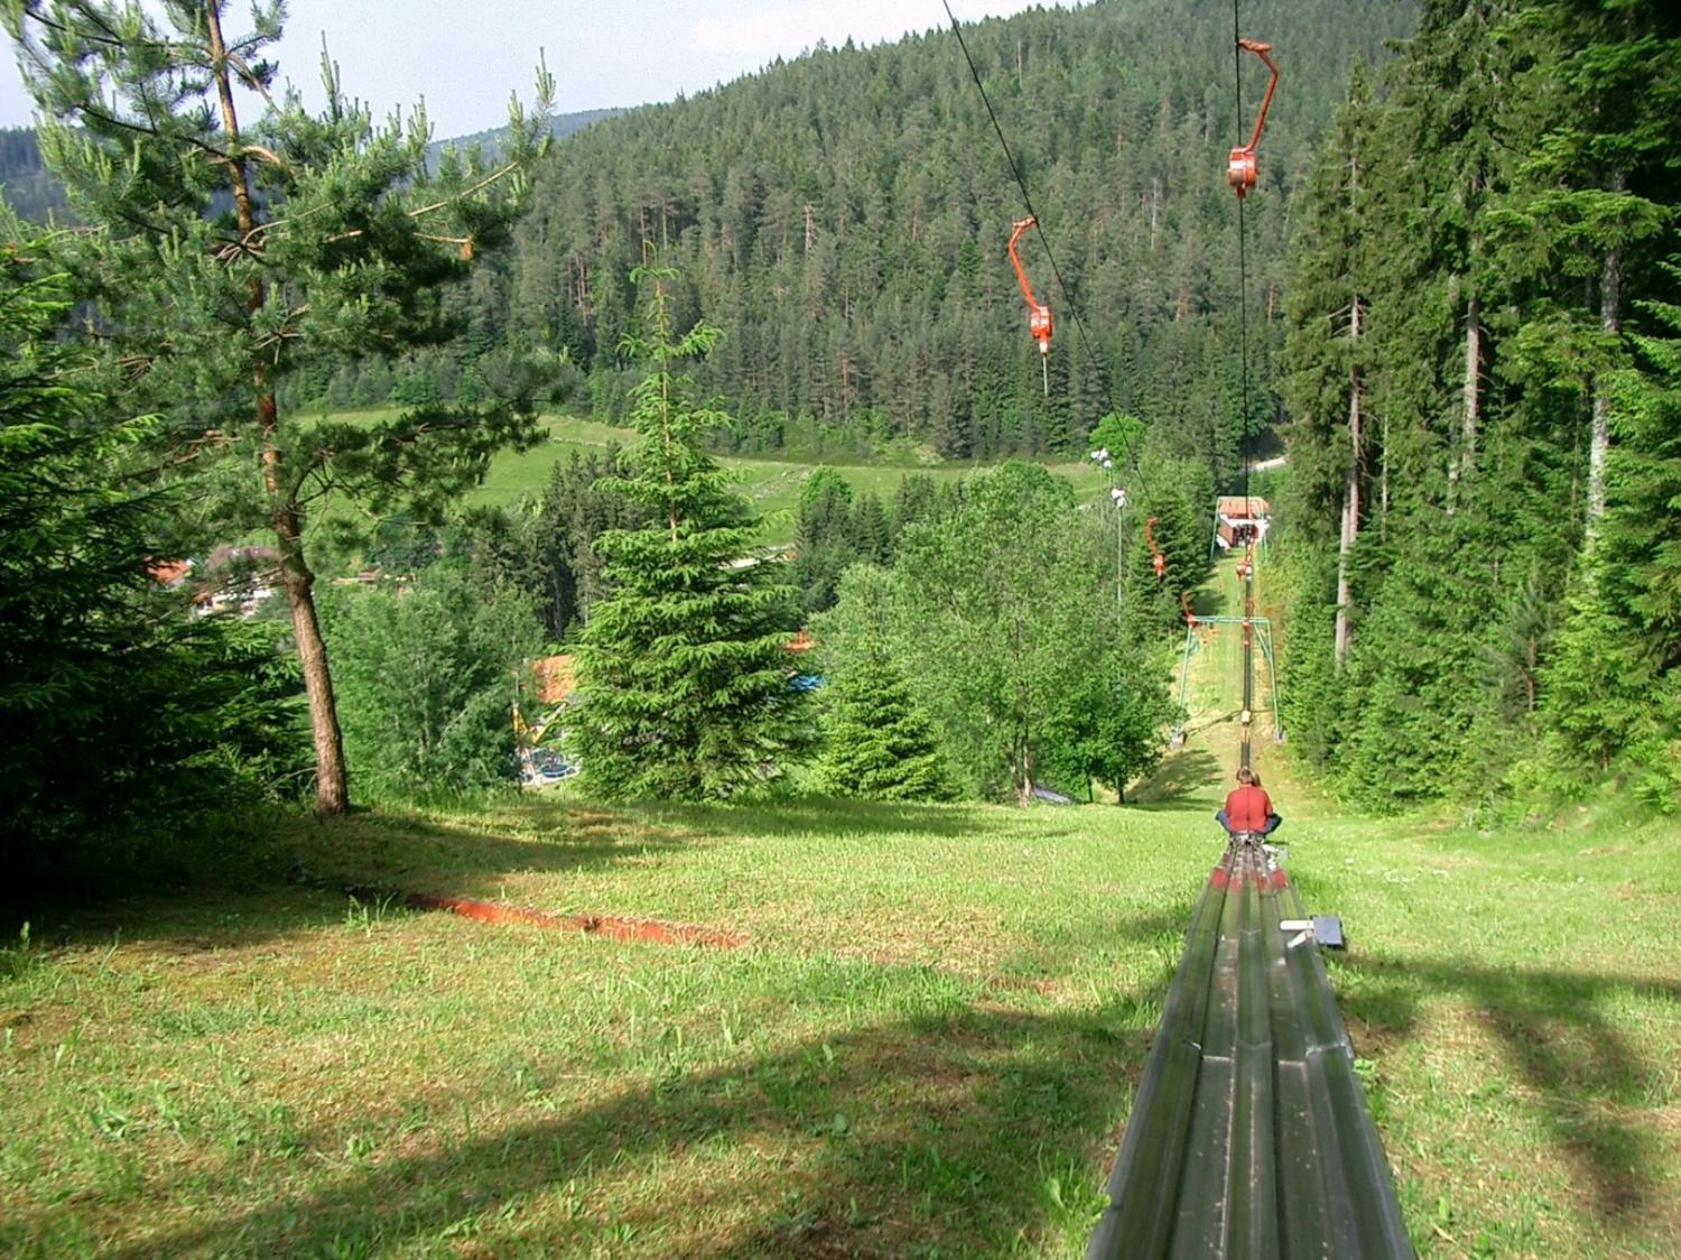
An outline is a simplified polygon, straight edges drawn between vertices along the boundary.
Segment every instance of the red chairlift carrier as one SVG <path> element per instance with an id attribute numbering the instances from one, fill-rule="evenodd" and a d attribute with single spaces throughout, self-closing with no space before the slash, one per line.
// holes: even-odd
<path id="1" fill-rule="evenodd" d="M 1048 397 L 1048 350 L 1053 327 L 1052 315 L 1049 307 L 1038 302 L 1027 278 L 1017 252 L 1018 241 L 1026 230 L 1036 225 L 1036 219 L 1031 216 L 1014 223 L 1008 246 L 1009 256 L 1029 311 L 1029 327 L 1032 337 L 1038 342 L 1042 364 L 1042 376 L 1044 392 Z"/>
<path id="2" fill-rule="evenodd" d="M 1256 150 L 1278 80 L 1278 69 L 1269 56 L 1272 45 L 1241 38 L 1236 42 L 1240 48 L 1255 53 L 1270 71 L 1270 77 L 1249 142 L 1230 151 L 1227 176 L 1228 182 L 1240 199 L 1257 183 Z"/>

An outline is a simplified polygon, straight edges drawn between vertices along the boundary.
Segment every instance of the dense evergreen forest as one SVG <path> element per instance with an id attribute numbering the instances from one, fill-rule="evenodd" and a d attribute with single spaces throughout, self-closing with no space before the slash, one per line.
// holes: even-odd
<path id="1" fill-rule="evenodd" d="M 632 379 L 619 342 L 634 323 L 635 296 L 627 278 L 647 240 L 683 275 L 675 309 L 681 322 L 705 316 L 727 332 L 700 379 L 735 412 L 725 443 L 740 450 L 867 451 L 897 440 L 952 458 L 1079 450 L 1095 421 L 1111 407 L 1143 415 L 1173 450 L 1232 465 L 1243 425 L 1237 387 L 1237 246 L 1224 160 L 1238 133 L 1227 6 L 1190 0 L 1166 5 L 1103 4 L 980 23 L 968 38 L 1072 297 L 1064 297 L 1036 238 L 1026 238 L 1022 260 L 1058 322 L 1047 394 L 1004 246 L 1023 203 L 954 37 L 945 29 L 878 48 L 823 48 L 715 90 L 605 120 L 561 144 L 536 178 L 531 207 L 509 255 L 476 275 L 468 304 L 478 347 L 526 337 L 564 349 L 587 374 L 588 395 L 573 400 L 604 419 L 621 415 Z M 1246 6 L 1245 28 L 1276 43 L 1286 87 L 1265 134 L 1260 194 L 1250 199 L 1251 283 L 1263 366 L 1279 346 L 1290 207 L 1350 66 L 1380 57 L 1385 40 L 1411 29 L 1414 6 L 1389 0 L 1314 0 Z M 348 371 L 298 382 L 341 403 L 452 395 L 472 366 L 460 356 L 421 358 L 415 378 Z M 1276 402 L 1264 389 L 1251 396 L 1252 429 L 1272 422 Z M 1251 63 L 1244 133 L 1266 75 Z"/>
<path id="2" fill-rule="evenodd" d="M 1676 119 L 1681 116 L 1681 11 L 1664 4 L 1601 4 L 1575 0 L 1460 0 L 1427 4 L 1420 30 L 1378 77 L 1358 73 L 1320 151 L 1293 238 L 1281 383 L 1289 416 L 1291 601 L 1286 666 L 1296 747 L 1358 797 L 1395 804 L 1446 795 L 1490 802 L 1613 775 L 1617 786 L 1672 808 L 1681 785 L 1681 458 L 1677 337 L 1681 337 Z"/>
<path id="3" fill-rule="evenodd" d="M 22 217 L 35 222 L 44 222 L 55 214 L 62 214 L 68 204 L 62 182 L 49 171 L 44 162 L 33 128 L 0 128 L 0 194 L 8 206 Z"/>

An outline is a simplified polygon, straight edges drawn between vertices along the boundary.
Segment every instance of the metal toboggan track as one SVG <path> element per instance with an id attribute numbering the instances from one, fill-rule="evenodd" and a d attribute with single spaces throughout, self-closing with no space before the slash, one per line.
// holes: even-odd
<path id="1" fill-rule="evenodd" d="M 1198 901 L 1107 1191 L 1110 1202 L 1089 1240 L 1087 1260 L 1148 1260 L 1193 1257 L 1353 1260 L 1413 1256 L 1383 1151 L 1355 1074 L 1352 1047 L 1332 994 L 1319 948 L 1299 896 L 1269 848 L 1241 837 L 1230 843 Z"/>

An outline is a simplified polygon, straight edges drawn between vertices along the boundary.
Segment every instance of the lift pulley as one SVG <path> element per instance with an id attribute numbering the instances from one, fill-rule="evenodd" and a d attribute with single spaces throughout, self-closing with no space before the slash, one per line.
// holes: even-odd
<path id="1" fill-rule="evenodd" d="M 1031 216 L 1013 223 L 1013 231 L 1008 244 L 1008 253 L 1029 312 L 1029 328 L 1032 336 L 1038 343 L 1041 357 L 1044 394 L 1048 395 L 1048 352 L 1053 324 L 1050 308 L 1036 299 L 1017 253 L 1017 242 L 1028 228 L 1035 226 L 1036 219 Z"/>
<path id="2" fill-rule="evenodd" d="M 1236 40 L 1239 48 L 1255 53 L 1270 71 L 1270 77 L 1249 142 L 1230 151 L 1227 176 L 1228 182 L 1241 200 L 1256 183 L 1256 150 L 1278 80 L 1278 69 L 1269 56 L 1272 45 L 1243 38 Z"/>

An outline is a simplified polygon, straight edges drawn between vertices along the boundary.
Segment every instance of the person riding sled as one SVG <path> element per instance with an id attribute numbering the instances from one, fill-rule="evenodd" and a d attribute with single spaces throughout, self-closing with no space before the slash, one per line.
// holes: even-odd
<path id="1" fill-rule="evenodd" d="M 1271 834 L 1282 822 L 1281 817 L 1273 811 L 1270 799 L 1262 787 L 1258 776 L 1249 766 L 1239 767 L 1236 776 L 1238 786 L 1228 794 L 1224 808 L 1216 812 L 1215 818 L 1230 836 L 1246 833 L 1264 836 Z"/>

